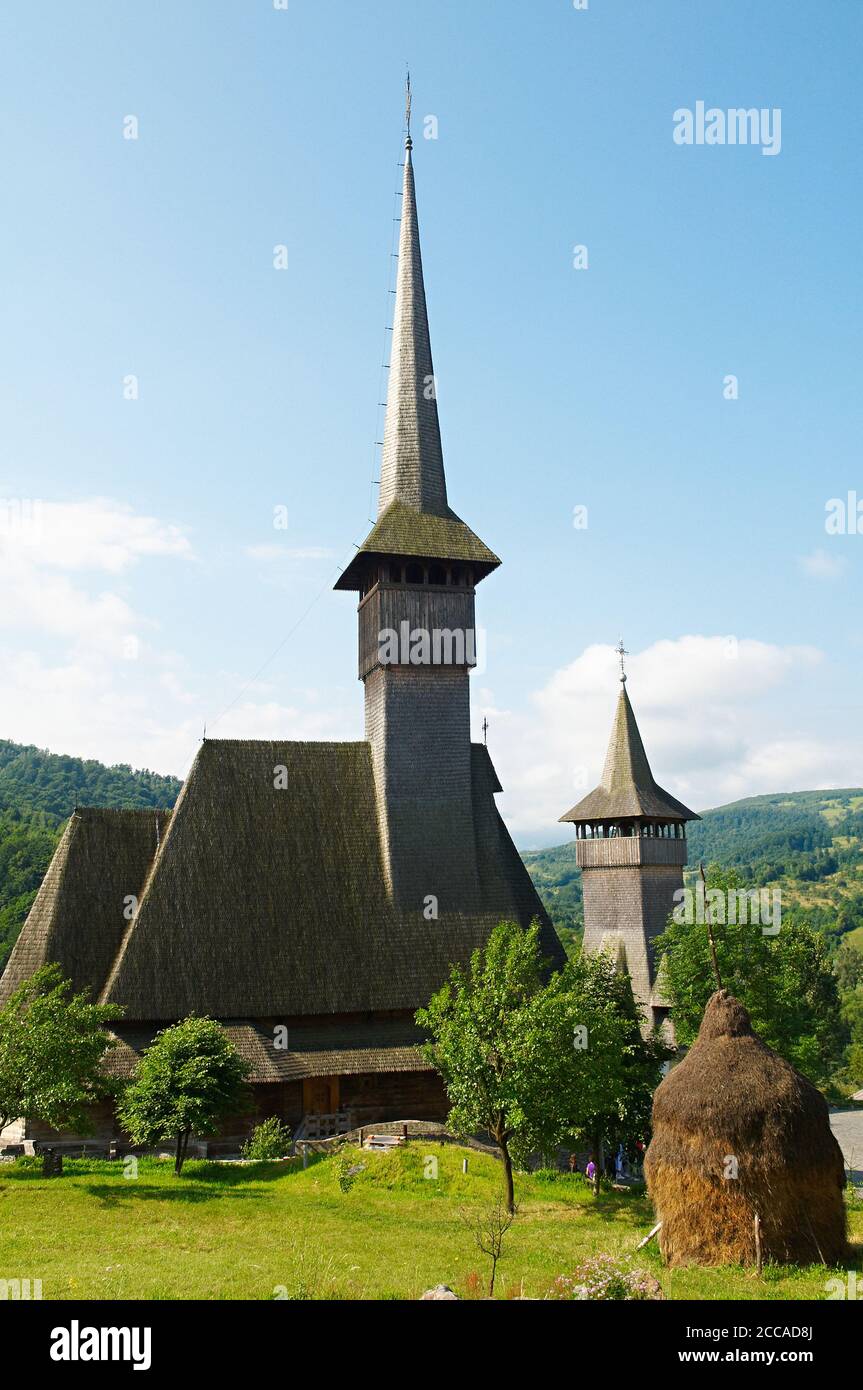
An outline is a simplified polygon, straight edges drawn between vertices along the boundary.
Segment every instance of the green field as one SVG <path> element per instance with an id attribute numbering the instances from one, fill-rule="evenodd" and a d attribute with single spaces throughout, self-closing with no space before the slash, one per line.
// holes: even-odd
<path id="1" fill-rule="evenodd" d="M 348 1192 L 340 1189 L 336 1158 L 316 1159 L 304 1172 L 300 1160 L 243 1166 L 191 1161 L 179 1180 L 167 1161 L 141 1160 L 136 1179 L 127 1179 L 121 1162 L 66 1160 L 64 1176 L 45 1180 L 36 1160 L 0 1167 L 0 1279 L 41 1278 L 44 1299 L 267 1299 L 280 1298 L 415 1299 L 427 1287 L 446 1282 L 462 1296 L 481 1296 L 488 1268 L 460 1214 L 486 1209 L 500 1191 L 501 1168 L 492 1157 L 456 1146 L 417 1143 L 389 1155 L 345 1149 L 350 1164 L 365 1164 Z M 761 1280 L 750 1270 L 736 1268 L 666 1271 L 654 1245 L 635 1255 L 636 1243 L 654 1224 L 646 1197 L 607 1191 L 595 1199 L 582 1179 L 563 1174 L 517 1177 L 518 1218 L 506 1240 L 495 1296 L 543 1296 L 554 1278 L 594 1254 L 633 1254 L 635 1266 L 658 1277 L 668 1298 L 679 1299 L 823 1299 L 829 1272 L 823 1267 L 766 1269 Z M 863 1202 L 852 1198 L 853 1268 L 863 1265 Z M 437 1160 L 437 1178 L 424 1178 L 429 1156 Z M 468 1157 L 469 1174 L 462 1174 L 462 1158 Z"/>

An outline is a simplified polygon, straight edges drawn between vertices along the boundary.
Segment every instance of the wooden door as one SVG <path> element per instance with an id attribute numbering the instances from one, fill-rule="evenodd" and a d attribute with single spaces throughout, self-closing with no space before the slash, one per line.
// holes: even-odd
<path id="1" fill-rule="evenodd" d="M 305 1114 L 332 1114 L 338 1110 L 339 1090 L 339 1077 L 318 1077 L 303 1079 L 303 1108 Z"/>

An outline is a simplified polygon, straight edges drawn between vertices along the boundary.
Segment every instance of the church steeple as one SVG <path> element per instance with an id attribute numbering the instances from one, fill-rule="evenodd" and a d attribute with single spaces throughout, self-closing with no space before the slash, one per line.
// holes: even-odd
<path id="1" fill-rule="evenodd" d="M 370 577 L 382 574 L 379 560 L 397 559 L 403 564 L 414 558 L 446 564 L 453 583 L 477 583 L 501 563 L 498 558 L 448 505 L 420 245 L 411 140 L 409 126 L 405 146 L 398 266 L 377 519 L 374 527 L 335 584 L 335 588 L 367 592 Z"/>
<path id="2" fill-rule="evenodd" d="M 398 269 L 378 516 L 374 527 L 335 585 L 359 591 L 359 676 L 364 684 L 366 738 L 371 746 L 384 872 L 392 898 L 402 911 L 421 913 L 427 901 L 465 905 L 479 902 L 481 874 L 474 817 L 474 759 L 470 737 L 469 673 L 476 663 L 475 586 L 501 562 L 448 506 L 419 239 L 409 123 L 405 149 Z"/>
<path id="3" fill-rule="evenodd" d="M 684 823 L 700 818 L 655 782 L 627 691 L 621 642 L 621 686 L 601 780 L 597 787 L 559 819 L 576 825 L 575 859 L 582 872 L 585 952 L 610 951 L 615 959 L 624 958 L 637 1002 L 643 1007 L 647 1025 L 662 1027 L 669 1038 L 668 1007 L 658 975 L 654 942 L 663 930 L 683 882 L 682 872 L 688 858 Z"/>
<path id="4" fill-rule="evenodd" d="M 559 819 L 564 822 L 584 823 L 607 822 L 641 818 L 671 823 L 698 819 L 697 815 L 658 785 L 653 777 L 632 707 L 628 697 L 623 674 L 615 716 L 600 784 L 591 793 Z"/>
<path id="5" fill-rule="evenodd" d="M 398 268 L 378 512 L 379 518 L 396 499 L 425 514 L 449 516 L 420 246 L 412 156 L 412 140 L 408 134 L 405 146 Z"/>

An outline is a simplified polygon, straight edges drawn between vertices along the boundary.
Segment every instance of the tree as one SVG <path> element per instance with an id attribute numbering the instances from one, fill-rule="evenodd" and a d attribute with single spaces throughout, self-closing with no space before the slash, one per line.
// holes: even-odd
<path id="1" fill-rule="evenodd" d="M 86 992 L 73 995 L 71 981 L 63 978 L 59 965 L 51 964 L 40 968 L 12 994 L 0 1013 L 0 1130 L 16 1119 L 40 1120 L 54 1129 L 73 1128 L 84 1134 L 92 1129 L 89 1111 L 93 1104 L 111 1094 L 112 1084 L 101 1070 L 101 1062 L 111 1043 L 105 1026 L 123 1015 L 121 1007 L 92 1004 Z"/>
<path id="2" fill-rule="evenodd" d="M 839 984 L 840 991 L 851 991 L 863 984 L 863 951 L 857 949 L 847 940 L 842 942 L 836 954 L 834 966 Z"/>
<path id="3" fill-rule="evenodd" d="M 583 998 L 582 1010 L 591 1012 L 604 1006 L 614 1009 L 620 1028 L 619 1052 L 605 1059 L 601 1067 L 602 1084 L 592 1112 L 586 1104 L 582 1107 L 582 1133 L 588 1138 L 595 1167 L 594 1194 L 599 1194 L 601 1158 L 604 1147 L 613 1150 L 620 1144 L 631 1151 L 638 1141 L 647 1141 L 650 1131 L 653 1094 L 660 1081 L 662 1065 L 675 1054 L 656 1033 L 645 1033 L 643 1016 L 634 998 L 628 972 L 618 968 L 608 954 L 582 957 L 570 972 L 574 986 Z"/>
<path id="4" fill-rule="evenodd" d="M 815 1083 L 824 1084 L 840 1062 L 848 1031 L 842 1018 L 838 985 L 824 936 L 803 923 L 782 921 L 777 936 L 765 936 L 759 922 L 717 923 L 714 927 L 718 963 L 723 985 L 746 1005 L 758 1036 Z M 696 1037 L 707 1001 L 715 989 L 705 922 L 675 922 L 673 914 L 656 944 L 663 961 L 663 980 L 670 996 L 678 1044 L 689 1046 Z M 744 888 L 739 873 L 711 865 L 707 875 L 708 887 L 727 894 Z"/>
<path id="5" fill-rule="evenodd" d="M 615 969 L 606 957 L 583 956 L 549 977 L 540 954 L 538 923 L 526 930 L 517 924 L 502 922 L 494 929 L 485 948 L 474 951 L 468 970 L 453 965 L 449 980 L 416 1016 L 433 1037 L 423 1051 L 443 1077 L 451 1107 L 448 1123 L 459 1134 L 485 1130 L 499 1147 L 503 1162 L 507 1211 L 514 1212 L 513 1158 L 535 1150 L 549 1151 L 567 1136 L 596 1126 L 597 1118 L 625 1110 L 632 1084 L 633 1043 L 631 1021 L 621 1012 L 617 995 L 610 985 Z"/>
<path id="6" fill-rule="evenodd" d="M 470 1231 L 479 1250 L 490 1258 L 491 1265 L 488 1297 L 493 1298 L 497 1265 L 502 1258 L 504 1238 L 515 1220 L 515 1209 L 505 1207 L 503 1199 L 499 1198 L 493 1205 L 477 1214 L 460 1213 L 462 1220 Z"/>
<path id="7" fill-rule="evenodd" d="M 846 1055 L 846 1068 L 839 1078 L 845 1081 L 852 1091 L 856 1091 L 863 1083 L 863 984 L 856 989 L 848 991 L 843 995 L 842 1006 L 843 1016 L 850 1032 L 850 1042 Z"/>
<path id="8" fill-rule="evenodd" d="M 126 1090 L 118 1110 L 119 1121 L 135 1143 L 154 1144 L 171 1140 L 175 1143 L 175 1173 L 180 1176 L 192 1131 L 203 1135 L 215 1133 L 224 1117 L 244 1107 L 247 1095 L 245 1080 L 249 1069 L 236 1052 L 223 1027 L 208 1017 L 190 1017 L 158 1033 L 143 1055 L 133 1079 Z"/>

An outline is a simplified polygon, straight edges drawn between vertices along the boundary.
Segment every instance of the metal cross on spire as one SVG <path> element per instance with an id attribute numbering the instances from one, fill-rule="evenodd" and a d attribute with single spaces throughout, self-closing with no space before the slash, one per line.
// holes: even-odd
<path id="1" fill-rule="evenodd" d="M 625 656 L 629 654 L 620 637 L 618 646 L 615 650 L 619 657 L 620 663 L 620 677 L 621 683 L 625 683 L 627 679 L 624 661 Z"/>
<path id="2" fill-rule="evenodd" d="M 412 144 L 410 130 L 412 97 L 409 67 L 406 66 L 405 97 L 405 124 L 406 148 L 412 148 Z"/>

